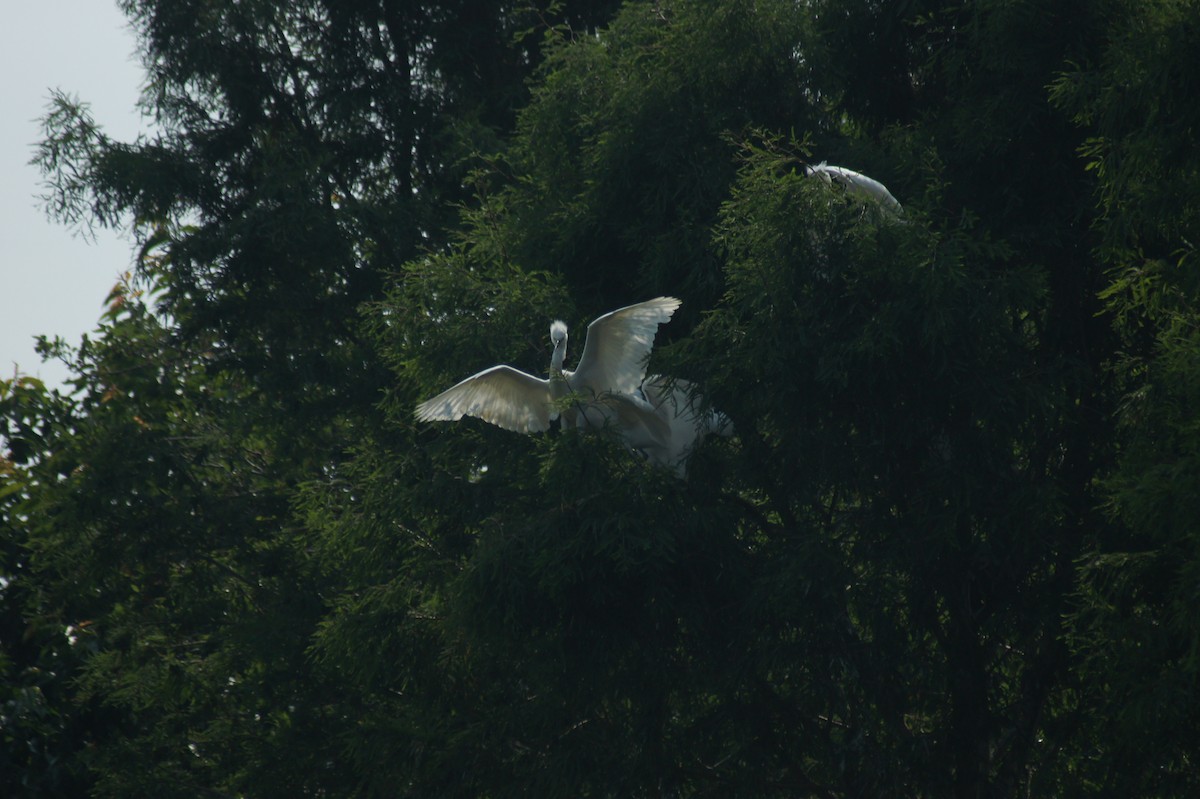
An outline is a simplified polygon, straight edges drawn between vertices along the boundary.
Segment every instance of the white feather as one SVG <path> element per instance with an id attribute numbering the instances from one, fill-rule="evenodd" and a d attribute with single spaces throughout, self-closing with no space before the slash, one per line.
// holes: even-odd
<path id="1" fill-rule="evenodd" d="M 506 429 L 522 433 L 539 432 L 549 428 L 549 422 L 555 418 L 554 400 L 573 392 L 588 401 L 607 395 L 632 394 L 641 383 L 658 325 L 667 321 L 682 302 L 674 298 L 660 297 L 655 299 L 625 307 L 601 316 L 590 325 L 579 367 L 575 372 L 563 371 L 564 381 L 554 379 L 544 380 L 508 366 L 494 366 L 468 378 L 417 407 L 416 418 L 421 421 L 457 421 L 465 415 L 474 416 Z M 551 326 L 551 337 L 557 347 L 564 346 L 568 328 L 562 321 L 554 321 Z"/>
<path id="2" fill-rule="evenodd" d="M 549 381 L 538 378 L 506 365 L 492 367 L 467 378 L 449 389 L 417 406 L 416 417 L 419 421 L 457 421 L 465 415 L 477 417 L 508 430 L 521 433 L 541 432 L 549 429 L 550 420 L 555 418 Z"/>
<path id="3" fill-rule="evenodd" d="M 672 469 L 681 477 L 685 476 L 687 455 L 709 434 L 732 435 L 732 424 L 715 410 L 704 411 L 690 382 L 655 376 L 645 379 L 645 371 L 658 326 L 668 321 L 681 303 L 677 298 L 661 297 L 604 314 L 589 325 L 584 349 L 577 370 L 559 372 L 565 352 L 568 327 L 561 321 L 552 322 L 550 333 L 555 348 L 548 381 L 503 364 L 485 369 L 416 407 L 416 418 L 421 421 L 457 421 L 465 415 L 477 417 L 508 430 L 527 434 L 547 430 L 558 414 L 554 401 L 573 395 L 577 401 L 563 413 L 563 424 L 580 429 L 612 429 L 629 448 L 643 453 L 650 462 Z"/>
<path id="4" fill-rule="evenodd" d="M 656 413 L 668 426 L 669 434 L 660 447 L 646 450 L 647 457 L 652 461 L 673 469 L 682 477 L 685 473 L 687 456 L 710 434 L 729 436 L 733 435 L 733 425 L 727 417 L 713 409 L 705 411 L 702 406 L 703 401 L 690 382 L 654 375 L 647 378 L 640 390 Z"/>
<path id="5" fill-rule="evenodd" d="M 597 396 L 603 393 L 633 394 L 643 381 L 646 367 L 658 326 L 668 321 L 681 304 L 680 300 L 670 297 L 660 297 L 610 312 L 596 319 L 589 325 L 585 345 L 577 367 L 573 373 L 564 373 L 572 390 L 585 395 Z"/>
<path id="6" fill-rule="evenodd" d="M 818 164 L 805 167 L 806 175 L 817 177 L 831 184 L 835 182 L 844 187 L 850 194 L 879 203 L 883 207 L 898 214 L 903 212 L 902 206 L 881 182 L 862 174 L 844 167 L 829 165 L 823 161 Z"/>

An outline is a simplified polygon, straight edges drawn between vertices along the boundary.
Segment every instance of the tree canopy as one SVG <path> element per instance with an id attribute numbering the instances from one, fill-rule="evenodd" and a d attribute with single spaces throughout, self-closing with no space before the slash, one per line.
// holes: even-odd
<path id="1" fill-rule="evenodd" d="M 0 787 L 10 796 L 1192 796 L 1200 785 L 1199 503 L 1200 310 L 1196 275 L 1200 7 L 1192 0 L 978 3 L 756 0 L 627 2 L 122 0 L 141 38 L 147 85 L 142 104 L 162 132 L 138 142 L 111 141 L 74 100 L 56 97 L 38 153 L 52 209 L 68 224 L 129 225 L 139 244 L 138 268 L 114 291 L 95 332 L 76 347 L 47 341 L 43 350 L 72 364 L 71 387 L 52 391 L 27 376 L 0 382 Z M 418 424 L 415 404 L 497 362 L 544 374 L 552 318 L 579 330 L 600 313 L 661 294 L 684 302 L 658 336 L 649 369 L 695 385 L 697 401 L 727 414 L 737 434 L 708 440 L 692 454 L 686 479 L 646 463 L 607 431 L 518 435 L 475 420 Z M 807 174 L 821 160 L 882 180 L 904 207 L 899 214 Z"/>

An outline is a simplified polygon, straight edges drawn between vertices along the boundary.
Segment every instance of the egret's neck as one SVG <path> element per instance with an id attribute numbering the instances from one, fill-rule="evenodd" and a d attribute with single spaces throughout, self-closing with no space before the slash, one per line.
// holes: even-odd
<path id="1" fill-rule="evenodd" d="M 562 377 L 566 346 L 566 339 L 565 338 L 556 342 L 552 357 L 550 368 L 550 377 Z"/>

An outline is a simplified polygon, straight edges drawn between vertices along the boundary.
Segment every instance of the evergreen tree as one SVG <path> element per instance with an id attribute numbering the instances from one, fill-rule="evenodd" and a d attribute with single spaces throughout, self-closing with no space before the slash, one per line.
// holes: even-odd
<path id="1" fill-rule="evenodd" d="M 290 510 L 295 488 L 343 460 L 361 425 L 369 425 L 386 372 L 358 329 L 358 307 L 381 294 L 385 273 L 446 237 L 474 149 L 496 147 L 526 93 L 524 81 L 539 61 L 542 29 L 563 23 L 584 30 L 607 18 L 610 2 L 566 12 L 503 2 L 170 2 L 130 0 L 122 5 L 139 33 L 149 79 L 142 103 L 159 128 L 151 139 L 124 144 L 105 137 L 79 102 L 57 97 L 37 159 L 49 178 L 51 210 L 72 224 L 130 225 L 141 249 L 137 270 L 117 292 L 96 336 L 77 351 L 46 345 L 76 369 L 75 394 L 66 398 L 24 378 L 4 384 L 4 616 L 5 742 L 4 794 L 122 795 L 227 793 L 293 795 L 353 784 L 324 735 L 333 697 L 311 672 L 305 653 L 323 607 L 319 583 Z"/>
<path id="2" fill-rule="evenodd" d="M 1200 7 L 1195 2 L 1105 3 L 1105 46 L 1090 59 L 1067 71 L 1054 86 L 1054 100 L 1090 133 L 1080 152 L 1097 179 L 1099 255 L 1110 280 L 1102 295 L 1121 340 L 1111 367 L 1124 398 L 1117 410 L 1121 455 L 1115 471 L 1106 477 L 1107 508 L 1116 522 L 1108 535 L 1096 540 L 1081 563 L 1081 587 L 1071 625 L 1071 640 L 1080 655 L 1087 700 L 1098 710 L 1087 723 L 1088 754 L 1079 771 L 1116 794 L 1186 796 L 1196 790 L 1196 745 L 1200 737 L 1200 634 L 1195 615 L 1200 548 L 1195 519 L 1200 518 L 1195 412 L 1200 384 L 1200 315 L 1195 244 L 1200 233 L 1200 158 L 1191 133 L 1200 123 L 1194 103 L 1200 42 Z"/>
<path id="3" fill-rule="evenodd" d="M 1095 481 L 1111 461 L 1111 391 L 1103 367 L 1113 344 L 1096 295 L 1103 277 L 1088 227 L 1091 197 L 1076 151 L 1084 138 L 1048 100 L 1045 85 L 1085 46 L 1078 31 L 1045 24 L 1057 7 L 972 7 L 894 19 L 873 5 L 824 3 L 818 16 L 785 3 L 630 6 L 598 40 L 569 41 L 553 53 L 499 174 L 516 176 L 486 194 L 455 251 L 413 263 L 381 310 L 376 331 L 400 382 L 387 406 L 395 432 L 309 500 L 333 572 L 353 576 L 316 649 L 330 666 L 360 656 L 353 672 L 365 711 L 380 715 L 369 736 L 406 711 L 440 719 L 463 795 L 487 789 L 601 795 L 716 792 L 725 795 L 1011 794 L 1068 791 L 1080 751 L 1068 732 L 1078 708 L 1062 618 L 1072 607 L 1076 558 L 1108 529 Z M 526 439 L 468 420 L 448 429 L 410 432 L 413 403 L 482 366 L 511 359 L 533 372 L 547 359 L 542 330 L 559 291 L 589 302 L 570 322 L 655 293 L 679 293 L 687 311 L 665 329 L 657 369 L 694 381 L 736 423 L 737 444 L 705 450 L 685 486 L 647 471 L 611 443 L 568 435 Z M 845 20 L 865 14 L 902 41 L 890 50 L 920 59 L 908 103 L 859 106 L 842 65 L 861 62 Z M 897 167 L 880 173 L 908 203 L 905 219 L 891 221 L 805 177 L 802 165 L 813 147 L 832 160 Z M 427 750 L 412 744 L 416 720 L 385 746 L 415 754 L 397 773 L 418 774 Z M 386 668 L 435 645 L 446 672 Z M 1029 160 L 1015 167 L 996 160 L 999 143 Z M 363 623 L 399 632 L 368 640 Z M 1041 184 L 1048 174 L 1063 178 L 1052 195 Z"/>
<path id="4" fill-rule="evenodd" d="M 1198 14 L 1191 0 L 1002 3 L 739 0 L 538 6 L 484 2 L 129 2 L 150 74 L 146 105 L 164 127 L 156 140 L 118 144 L 99 134 L 79 105 L 60 100 L 40 154 L 62 216 L 86 224 L 131 221 L 142 245 L 138 272 L 114 292 L 99 330 L 74 353 L 76 393 L 64 397 L 25 377 L 0 384 L 5 458 L 0 464 L 3 789 L 10 795 L 477 796 L 1186 796 L 1196 791 L 1195 458 L 1195 148 L 1190 138 Z M 451 424 L 416 424 L 415 403 L 495 362 L 544 372 L 547 322 L 563 317 L 577 333 L 600 312 L 663 293 L 685 302 L 659 334 L 650 370 L 689 381 L 733 422 L 737 435 L 704 443 L 683 480 L 643 462 L 608 431 L 518 435 L 470 418 Z M 905 206 L 895 215 L 806 174 L 821 159 L 882 179 Z"/>

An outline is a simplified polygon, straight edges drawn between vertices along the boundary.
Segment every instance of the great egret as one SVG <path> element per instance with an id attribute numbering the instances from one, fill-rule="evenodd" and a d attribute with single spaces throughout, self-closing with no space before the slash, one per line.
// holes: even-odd
<path id="1" fill-rule="evenodd" d="M 495 366 L 477 373 L 416 407 L 416 418 L 421 421 L 457 421 L 465 415 L 474 416 L 508 430 L 523 433 L 546 431 L 559 414 L 556 402 L 576 394 L 584 405 L 564 412 L 566 424 L 591 427 L 609 423 L 615 424 L 631 446 L 641 447 L 669 433 L 669 423 L 655 417 L 647 402 L 635 396 L 644 379 L 646 365 L 658 326 L 668 321 L 682 301 L 671 297 L 660 297 L 606 313 L 589 324 L 582 355 L 574 372 L 563 369 L 567 340 L 567 326 L 559 320 L 551 324 L 550 334 L 554 347 L 548 379 L 542 379 L 506 365 Z"/>
<path id="2" fill-rule="evenodd" d="M 506 365 L 494 366 L 468 378 L 417 407 L 416 418 L 422 421 L 456 421 L 469 414 L 511 431 L 526 433 L 545 431 L 558 415 L 562 398 L 573 396 L 578 400 L 562 412 L 563 424 L 581 429 L 612 429 L 628 447 L 643 454 L 649 462 L 674 470 L 679 477 L 685 477 L 687 456 L 709 434 L 732 435 L 732 424 L 717 411 L 702 412 L 690 382 L 655 375 L 644 380 L 645 367 L 658 325 L 667 322 L 681 303 L 675 298 L 661 297 L 604 314 L 590 324 L 580 363 L 574 372 L 563 369 L 567 336 L 566 325 L 556 320 L 549 331 L 554 345 L 549 377 L 546 381 Z"/>
<path id="3" fill-rule="evenodd" d="M 877 202 L 884 208 L 897 214 L 901 214 L 903 210 L 900 204 L 882 183 L 872 178 L 844 167 L 829 165 L 823 161 L 819 164 L 806 166 L 805 171 L 808 176 L 815 176 L 830 184 L 835 182 L 844 187 L 850 194 Z"/>

